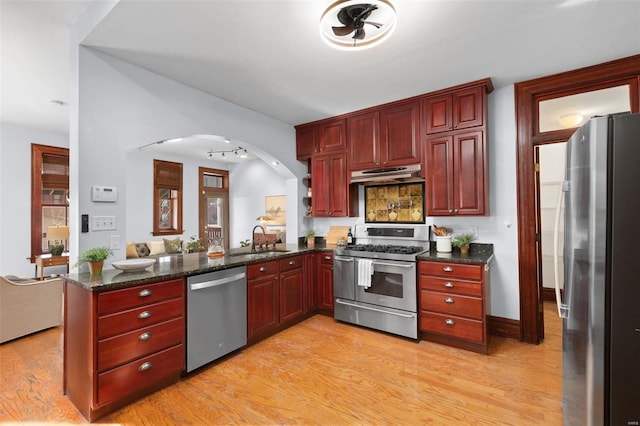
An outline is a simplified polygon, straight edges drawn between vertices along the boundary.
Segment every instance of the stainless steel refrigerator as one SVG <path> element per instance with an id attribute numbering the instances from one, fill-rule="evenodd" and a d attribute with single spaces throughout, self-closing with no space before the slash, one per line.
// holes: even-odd
<path id="1" fill-rule="evenodd" d="M 559 307 L 563 321 L 563 413 L 565 425 L 640 425 L 640 249 L 635 241 L 640 235 L 640 114 L 625 113 L 593 118 L 571 137 L 567 146 L 567 160 L 566 179 L 562 188 L 565 193 L 565 241 L 564 250 L 565 274 L 563 302 Z"/>

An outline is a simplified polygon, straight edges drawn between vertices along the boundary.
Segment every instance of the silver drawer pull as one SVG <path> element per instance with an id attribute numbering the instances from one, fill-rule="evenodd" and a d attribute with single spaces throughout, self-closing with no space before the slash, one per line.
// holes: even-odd
<path id="1" fill-rule="evenodd" d="M 443 322 L 447 325 L 451 325 L 449 326 L 455 325 L 455 321 L 451 319 L 447 319 Z"/>
<path id="2" fill-rule="evenodd" d="M 445 282 L 444 285 L 444 287 L 449 288 L 454 288 L 454 284 L 450 282 Z"/>
<path id="3" fill-rule="evenodd" d="M 289 261 L 289 265 L 294 265 L 297 263 L 294 261 Z"/>
<path id="4" fill-rule="evenodd" d="M 325 256 L 324 259 L 327 260 L 331 260 L 331 256 Z"/>
<path id="5" fill-rule="evenodd" d="M 443 267 L 443 271 L 446 272 L 452 272 L 453 270 L 453 268 L 449 266 L 445 266 L 447 267 Z"/>
<path id="6" fill-rule="evenodd" d="M 153 365 L 152 362 L 146 362 L 142 364 L 138 368 L 141 372 L 149 370 Z"/>
<path id="7" fill-rule="evenodd" d="M 139 335 L 138 340 L 141 341 L 145 341 L 151 338 L 152 336 L 153 335 L 149 332 L 146 332 Z"/>
<path id="8" fill-rule="evenodd" d="M 144 311 L 139 314 L 138 313 L 138 318 L 141 319 L 146 319 L 152 316 L 152 313 L 149 311 Z"/>
<path id="9" fill-rule="evenodd" d="M 139 297 L 147 297 L 151 295 L 152 293 L 153 292 L 149 289 L 145 289 L 143 290 L 142 290 L 138 293 Z"/>
<path id="10" fill-rule="evenodd" d="M 265 267 L 260 267 L 259 270 L 260 272 L 264 272 L 268 269 Z"/>
<path id="11" fill-rule="evenodd" d="M 453 298 L 449 297 L 448 297 L 444 299 L 444 302 L 450 304 L 456 303 L 455 302 L 455 300 Z"/>

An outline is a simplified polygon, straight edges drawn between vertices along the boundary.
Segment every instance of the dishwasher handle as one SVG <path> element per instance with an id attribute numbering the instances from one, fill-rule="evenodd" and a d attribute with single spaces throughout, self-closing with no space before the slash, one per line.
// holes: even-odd
<path id="1" fill-rule="evenodd" d="M 243 272 L 238 274 L 216 280 L 207 281 L 199 283 L 194 283 L 190 284 L 190 289 L 191 291 L 204 289 L 218 286 L 226 284 L 231 282 L 240 280 L 245 278 L 246 276 L 245 272 Z"/>

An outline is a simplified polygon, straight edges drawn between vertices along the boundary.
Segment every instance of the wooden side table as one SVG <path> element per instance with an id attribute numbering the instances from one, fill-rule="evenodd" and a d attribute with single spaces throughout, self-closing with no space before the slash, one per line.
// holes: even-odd
<path id="1" fill-rule="evenodd" d="M 46 267 L 67 265 L 67 271 L 68 273 L 69 259 L 69 255 L 54 256 L 50 254 L 35 256 L 36 276 L 38 267 L 40 268 L 40 280 L 44 280 L 44 270 Z"/>

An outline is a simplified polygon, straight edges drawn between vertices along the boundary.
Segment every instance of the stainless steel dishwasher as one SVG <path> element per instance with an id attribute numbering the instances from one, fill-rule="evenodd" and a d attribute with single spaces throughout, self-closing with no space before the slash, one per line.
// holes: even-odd
<path id="1" fill-rule="evenodd" d="M 246 266 L 234 268 L 187 277 L 187 372 L 191 371 L 246 345 L 247 339 L 247 299 Z"/>

